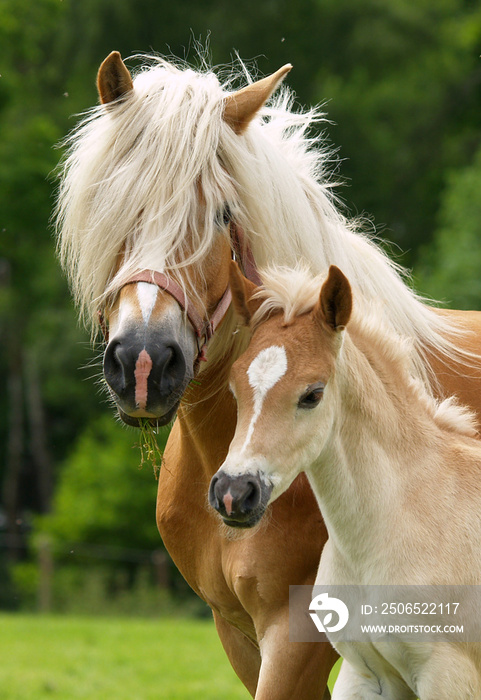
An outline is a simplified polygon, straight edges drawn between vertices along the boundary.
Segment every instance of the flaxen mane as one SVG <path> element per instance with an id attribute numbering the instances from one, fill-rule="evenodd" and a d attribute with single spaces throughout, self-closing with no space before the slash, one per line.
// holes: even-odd
<path id="1" fill-rule="evenodd" d="M 258 267 L 270 264 L 294 266 L 302 260 L 314 275 L 326 270 L 331 263 L 339 266 L 365 298 L 378 300 L 385 311 L 386 319 L 397 333 L 413 338 L 417 374 L 427 380 L 429 370 L 424 354 L 434 348 L 441 356 L 456 357 L 455 332 L 447 320 L 432 312 L 404 282 L 402 272 L 366 234 L 362 232 L 340 212 L 325 172 L 330 157 L 320 136 L 311 136 L 312 127 L 323 118 L 318 110 L 293 112 L 291 95 L 285 86 L 240 137 L 223 120 L 224 101 L 234 78 L 222 85 L 212 71 L 199 72 L 152 56 L 136 74 L 133 90 L 119 103 L 94 107 L 66 141 L 68 149 L 62 165 L 57 211 L 58 244 L 61 259 L 84 319 L 93 324 L 96 311 L 132 272 L 146 268 L 162 271 L 178 269 L 206 256 L 219 235 L 227 235 L 220 223 L 226 203 L 251 244 Z M 181 280 L 189 285 L 185 269 Z M 119 253 L 123 251 L 123 263 L 119 266 Z"/>

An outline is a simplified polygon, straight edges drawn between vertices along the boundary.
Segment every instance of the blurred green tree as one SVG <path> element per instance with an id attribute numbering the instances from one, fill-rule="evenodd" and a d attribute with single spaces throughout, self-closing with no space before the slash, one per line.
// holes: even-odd
<path id="1" fill-rule="evenodd" d="M 418 287 L 422 292 L 445 303 L 451 308 L 479 309 L 481 305 L 481 199 L 479 195 L 481 188 L 481 148 L 477 153 L 472 164 L 463 169 L 451 173 L 443 196 L 439 219 L 439 226 L 432 245 L 424 247 L 420 253 L 417 274 Z"/>
<path id="2" fill-rule="evenodd" d="M 140 433 L 122 426 L 106 414 L 87 427 L 80 435 L 65 462 L 59 478 L 51 513 L 39 518 L 37 530 L 40 534 L 48 534 L 59 543 L 89 543 L 141 549 L 156 549 L 161 545 L 155 522 L 155 501 L 157 484 L 151 465 L 146 464 L 140 469 Z M 159 449 L 163 449 L 168 435 L 168 429 L 161 429 L 157 437 Z"/>
<path id="3" fill-rule="evenodd" d="M 0 7 L 0 334 L 0 381 L 5 390 L 0 393 L 0 439 L 5 448 L 0 466 L 0 481 L 11 555 L 15 558 L 18 553 L 14 543 L 21 544 L 21 535 L 25 530 L 25 510 L 49 511 L 58 462 L 80 426 L 99 412 L 95 397 L 80 386 L 78 368 L 87 363 L 90 353 L 86 345 L 87 338 L 77 327 L 68 291 L 55 258 L 55 247 L 49 224 L 53 199 L 53 174 L 59 155 L 54 146 L 65 133 L 69 110 L 64 91 L 59 87 L 64 64 L 59 61 L 59 29 L 65 17 L 65 7 L 56 0 L 41 0 L 37 2 L 2 0 Z"/>
<path id="4" fill-rule="evenodd" d="M 322 56 L 318 56 L 315 67 L 318 98 L 328 99 L 329 116 L 338 125 L 330 132 L 346 160 L 342 164 L 341 173 L 350 183 L 349 192 L 341 192 L 350 206 L 373 215 L 379 228 L 407 254 L 404 259 L 412 265 L 418 246 L 430 241 L 435 227 L 435 218 L 446 172 L 467 164 L 480 141 L 479 118 L 481 111 L 481 63 L 479 58 L 481 39 L 481 12 L 479 7 L 463 0 L 419 1 L 403 0 L 387 3 L 376 0 L 329 0 L 322 3 L 325 19 L 321 29 Z"/>

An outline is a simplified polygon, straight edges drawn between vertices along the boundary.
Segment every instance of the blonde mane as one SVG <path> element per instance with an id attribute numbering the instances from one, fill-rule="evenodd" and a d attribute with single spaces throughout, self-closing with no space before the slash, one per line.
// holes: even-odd
<path id="1" fill-rule="evenodd" d="M 413 338 L 416 371 L 428 384 L 429 374 L 426 352 L 435 350 L 440 356 L 455 357 L 463 356 L 455 347 L 456 337 L 463 332 L 452 327 L 447 319 L 433 313 L 405 283 L 402 271 L 375 243 L 340 212 L 325 170 L 330 159 L 321 136 L 310 136 L 311 127 L 323 118 L 316 108 L 303 113 L 292 111 L 292 96 L 285 86 L 240 137 L 223 120 L 224 97 L 229 93 L 234 77 L 222 85 L 212 71 L 197 72 L 181 64 L 176 66 L 160 58 L 150 57 L 134 78 L 134 90 L 121 103 L 93 108 L 66 141 L 68 150 L 61 166 L 61 181 L 56 212 L 59 254 L 84 320 L 94 326 L 97 308 L 137 269 L 173 270 L 183 268 L 205 257 L 220 235 L 219 214 L 227 202 L 237 223 L 244 231 L 259 267 L 270 264 L 291 266 L 302 261 L 315 276 L 334 263 L 339 266 L 364 297 L 380 301 L 387 321 L 397 333 Z M 188 271 L 181 272 L 188 287 Z"/>
<path id="2" fill-rule="evenodd" d="M 298 315 L 299 316 L 312 310 L 319 298 L 321 286 L 326 277 L 326 273 L 313 276 L 306 265 L 299 264 L 292 268 L 281 266 L 277 267 L 271 266 L 260 270 L 260 274 L 263 284 L 254 294 L 255 298 L 263 301 L 253 317 L 253 326 L 261 323 L 272 313 L 283 313 L 283 324 L 290 325 Z"/>
<path id="3" fill-rule="evenodd" d="M 378 302 L 364 298 L 358 289 L 353 289 L 353 313 L 347 328 L 357 352 L 360 350 L 368 359 L 370 366 L 383 366 L 387 375 L 409 392 L 440 429 L 471 437 L 477 437 L 477 418 L 474 412 L 456 402 L 455 396 L 441 401 L 435 399 L 418 376 L 415 365 L 415 355 L 412 338 L 399 335 L 386 322 L 382 307 Z M 270 267 L 260 271 L 263 284 L 253 296 L 262 301 L 253 318 L 253 325 L 257 326 L 267 319 L 273 312 L 283 315 L 283 324 L 292 325 L 297 317 L 311 311 L 319 300 L 321 287 L 326 277 L 326 273 L 314 277 L 305 266 L 299 265 L 292 269 L 285 267 Z M 355 364 L 354 354 L 349 353 L 348 365 Z"/>

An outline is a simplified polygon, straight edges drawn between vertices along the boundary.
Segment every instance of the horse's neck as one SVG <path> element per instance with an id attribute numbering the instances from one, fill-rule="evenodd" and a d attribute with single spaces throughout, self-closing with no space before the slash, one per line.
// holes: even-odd
<path id="1" fill-rule="evenodd" d="M 207 351 L 207 363 L 190 385 L 183 398 L 177 417 L 182 427 L 182 439 L 186 442 L 185 446 L 192 458 L 189 462 L 193 468 L 201 469 L 206 480 L 209 481 L 226 457 L 230 443 L 234 435 L 237 417 L 237 410 L 235 400 L 229 388 L 229 375 L 233 363 L 244 349 L 248 341 L 248 334 L 241 329 L 237 330 L 237 324 L 233 313 L 229 313 L 218 332 L 210 342 Z"/>

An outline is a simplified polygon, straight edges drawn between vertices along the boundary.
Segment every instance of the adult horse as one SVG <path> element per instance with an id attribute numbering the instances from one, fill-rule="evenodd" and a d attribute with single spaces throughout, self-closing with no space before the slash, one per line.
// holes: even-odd
<path id="1" fill-rule="evenodd" d="M 123 421 L 134 425 L 143 417 L 163 425 L 178 413 L 165 452 L 158 488 L 157 523 L 168 552 L 191 587 L 212 607 L 220 639 L 238 676 L 256 700 L 321 698 L 335 655 L 329 645 L 288 644 L 288 585 L 313 582 L 326 532 L 310 488 L 302 476 L 274 505 L 270 520 L 259 531 L 229 536 L 206 503 L 209 481 L 225 458 L 235 429 L 237 411 L 226 380 L 231 366 L 249 340 L 247 331 L 236 328 L 235 314 L 229 307 L 228 272 L 232 254 L 239 259 L 245 272 L 254 277 L 253 262 L 292 265 L 303 259 L 315 275 L 335 262 L 365 296 L 378 298 L 384 305 L 387 320 L 398 333 L 412 337 L 417 371 L 427 384 L 437 374 L 438 390 L 457 394 L 481 412 L 479 386 L 470 359 L 461 377 L 456 372 L 466 353 L 474 352 L 481 333 L 481 321 L 475 313 L 434 313 L 404 283 L 396 266 L 340 213 L 325 177 L 326 152 L 320 140 L 307 135 L 319 112 L 293 113 L 287 89 L 267 109 L 265 105 L 291 66 L 234 92 L 210 71 L 199 72 L 155 58 L 133 79 L 116 51 L 99 68 L 98 85 L 101 100 L 69 138 L 57 209 L 60 256 L 83 316 L 96 325 L 98 310 L 109 336 L 104 358 L 104 376 Z M 459 326 L 472 328 L 472 335 L 455 331 Z"/>

